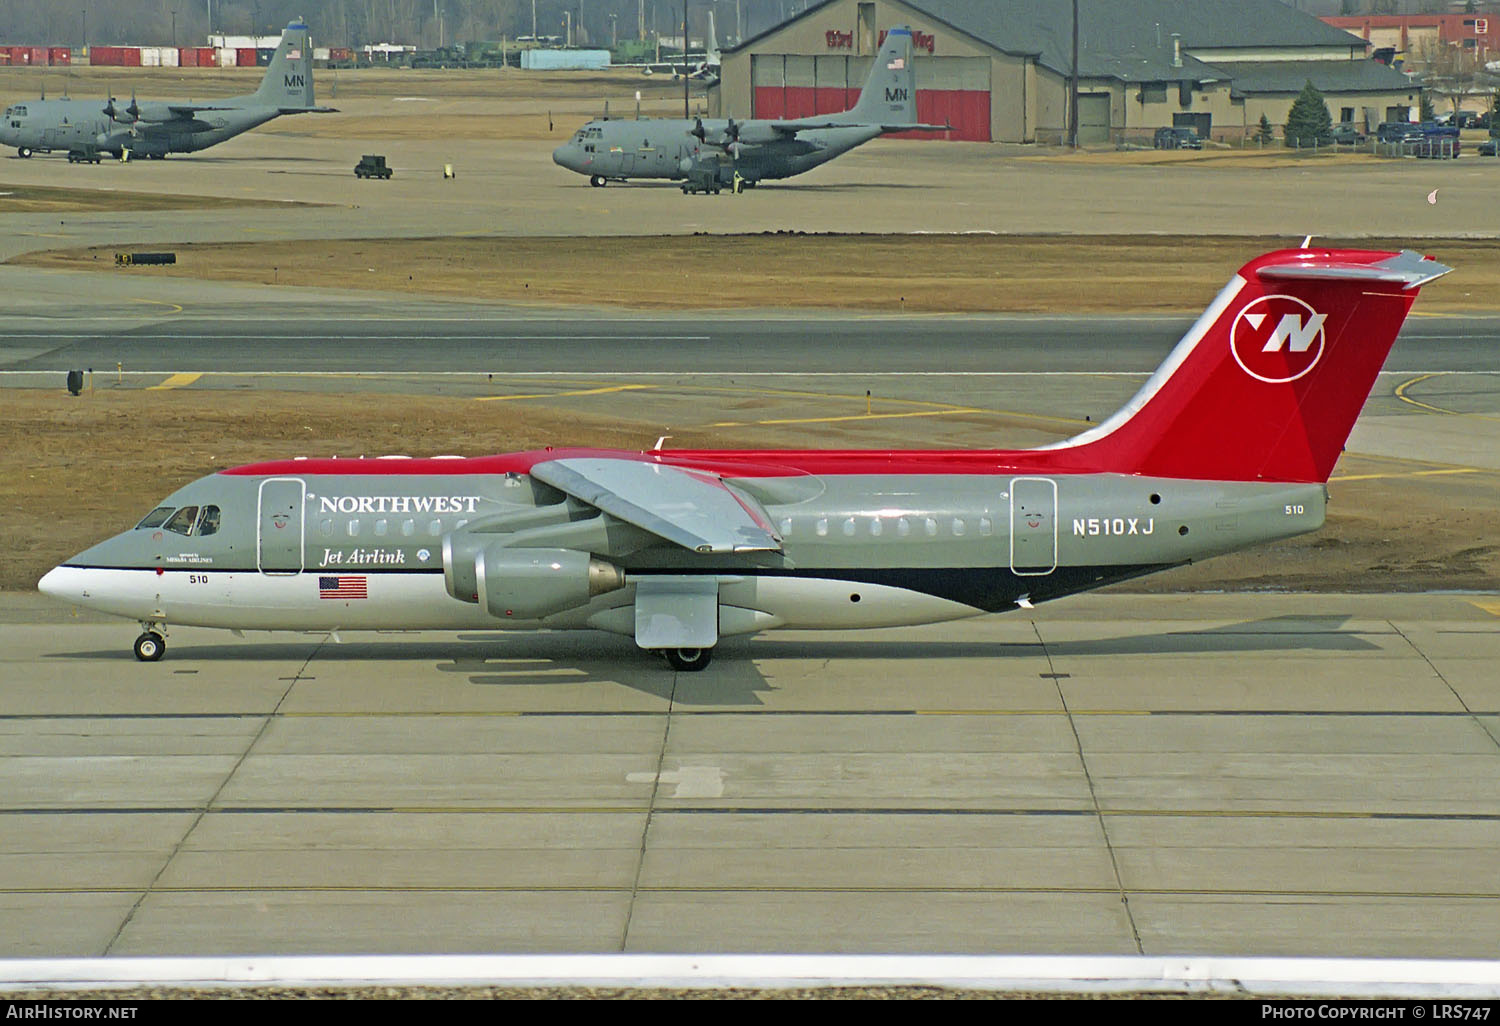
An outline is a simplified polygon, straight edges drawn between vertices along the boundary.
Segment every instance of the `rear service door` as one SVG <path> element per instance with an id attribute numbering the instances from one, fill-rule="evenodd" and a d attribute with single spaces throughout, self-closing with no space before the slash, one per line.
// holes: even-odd
<path id="1" fill-rule="evenodd" d="M 266 574 L 296 574 L 303 570 L 305 481 L 293 478 L 271 478 L 262 482 L 259 491 L 257 555 L 259 569 Z"/>
<path id="2" fill-rule="evenodd" d="M 1019 477 L 1011 480 L 1010 497 L 1010 563 L 1012 571 L 1018 575 L 1049 575 L 1057 567 L 1057 493 L 1054 479 Z"/>

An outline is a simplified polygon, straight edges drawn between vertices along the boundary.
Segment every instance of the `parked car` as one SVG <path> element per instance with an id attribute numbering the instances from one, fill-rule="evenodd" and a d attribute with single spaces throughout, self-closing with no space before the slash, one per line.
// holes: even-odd
<path id="1" fill-rule="evenodd" d="M 1338 144 L 1353 145 L 1362 143 L 1366 141 L 1367 136 L 1353 124 L 1348 122 L 1334 125 L 1330 133 L 1332 142 Z"/>
<path id="2" fill-rule="evenodd" d="M 1420 139 L 1422 135 L 1422 130 L 1419 124 L 1407 122 L 1383 122 L 1377 128 L 1377 140 L 1386 143 Z"/>
<path id="3" fill-rule="evenodd" d="M 1421 133 L 1417 139 L 1409 143 L 1411 152 L 1417 157 L 1441 159 L 1446 158 L 1457 158 L 1461 150 L 1460 132 L 1456 126 L 1441 124 L 1434 122 L 1425 122 L 1420 125 Z"/>
<path id="4" fill-rule="evenodd" d="M 1202 149 L 1202 140 L 1194 129 L 1185 127 L 1164 127 L 1156 130 L 1153 140 L 1154 149 Z"/>
<path id="5" fill-rule="evenodd" d="M 1494 157 L 1500 154 L 1500 141 L 1494 138 L 1490 138 L 1478 145 L 1477 150 L 1478 155 L 1483 156 Z"/>

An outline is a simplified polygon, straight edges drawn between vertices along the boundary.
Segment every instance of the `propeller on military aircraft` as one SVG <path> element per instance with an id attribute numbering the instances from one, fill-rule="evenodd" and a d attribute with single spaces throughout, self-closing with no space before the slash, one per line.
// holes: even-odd
<path id="1" fill-rule="evenodd" d="M 110 96 L 102 112 L 113 121 L 117 118 L 118 111 L 115 105 L 115 98 Z"/>
<path id="2" fill-rule="evenodd" d="M 701 141 L 705 141 L 705 129 L 701 117 L 695 119 L 695 124 L 689 133 Z"/>
<path id="3" fill-rule="evenodd" d="M 132 94 L 130 106 L 126 109 L 126 113 L 130 116 L 132 120 L 138 120 L 140 116 L 140 110 L 137 104 L 136 98 L 132 90 Z"/>

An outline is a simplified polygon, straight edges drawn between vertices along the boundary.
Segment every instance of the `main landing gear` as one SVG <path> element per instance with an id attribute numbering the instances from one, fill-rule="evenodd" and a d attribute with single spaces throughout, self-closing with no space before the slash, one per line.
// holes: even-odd
<path id="1" fill-rule="evenodd" d="M 165 653 L 166 643 L 161 625 L 143 622 L 142 626 L 144 631 L 134 642 L 134 652 L 137 659 L 144 662 L 150 662 L 159 661 Z"/>
<path id="2" fill-rule="evenodd" d="M 692 672 L 701 671 L 709 665 L 713 652 L 713 647 L 694 649 L 687 648 L 660 650 L 662 654 L 672 669 L 683 672 Z"/>
<path id="3" fill-rule="evenodd" d="M 592 175 L 589 180 L 591 186 L 598 188 L 606 186 L 607 179 L 601 175 Z"/>
<path id="4" fill-rule="evenodd" d="M 32 157 L 33 151 L 30 147 L 20 146 L 17 151 L 19 157 L 24 159 Z"/>

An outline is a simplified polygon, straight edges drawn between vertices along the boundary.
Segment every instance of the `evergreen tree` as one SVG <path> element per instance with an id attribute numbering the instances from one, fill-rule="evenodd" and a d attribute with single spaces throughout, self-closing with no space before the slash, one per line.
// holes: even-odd
<path id="1" fill-rule="evenodd" d="M 1308 81 L 1290 109 L 1284 131 L 1286 146 L 1308 147 L 1328 144 L 1331 140 L 1331 114 L 1320 92 Z"/>
<path id="2" fill-rule="evenodd" d="M 1274 130 L 1268 119 L 1267 115 L 1263 113 L 1260 118 L 1258 127 L 1255 133 L 1254 137 L 1256 141 L 1262 144 L 1270 143 L 1274 138 Z"/>
<path id="3" fill-rule="evenodd" d="M 1419 112 L 1420 120 L 1424 122 L 1434 121 L 1435 113 L 1431 98 L 1428 93 L 1424 90 L 1420 96 Z"/>

